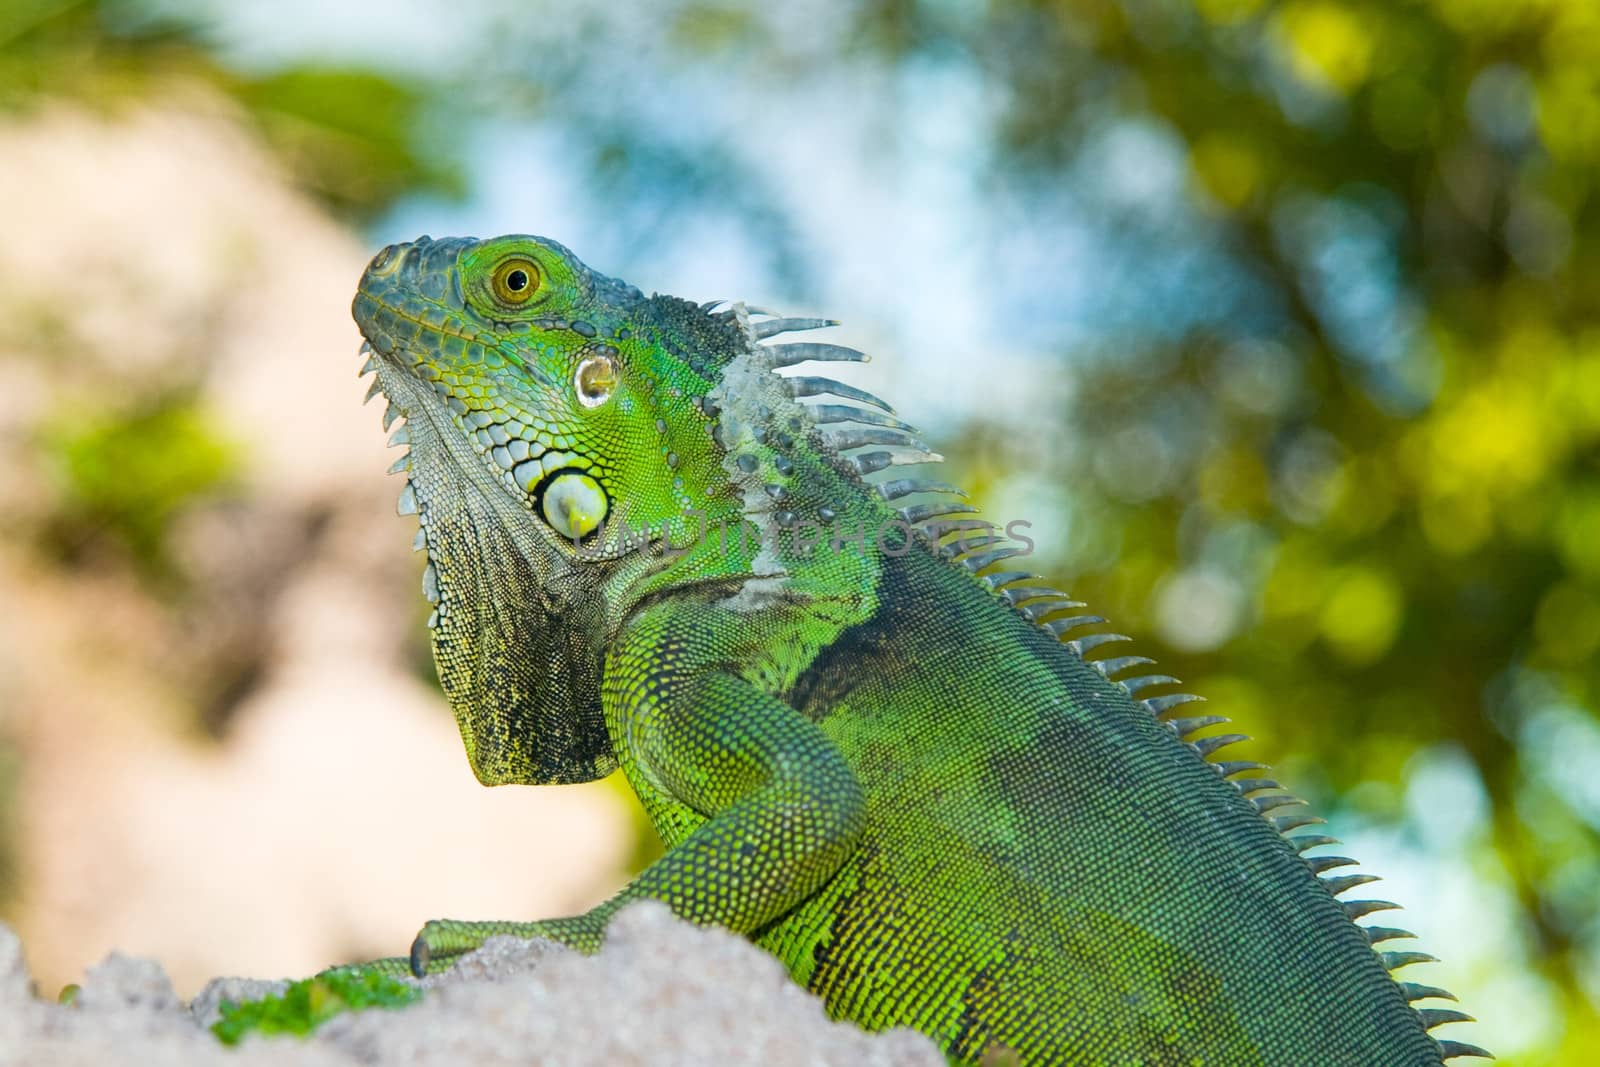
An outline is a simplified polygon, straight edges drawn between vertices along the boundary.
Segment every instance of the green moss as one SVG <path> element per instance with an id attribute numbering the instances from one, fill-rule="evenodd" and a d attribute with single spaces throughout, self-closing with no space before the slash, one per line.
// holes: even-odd
<path id="1" fill-rule="evenodd" d="M 306 1035 L 322 1023 L 343 1012 L 373 1008 L 397 1009 L 422 998 L 421 988 L 402 980 L 375 972 L 335 971 L 294 982 L 283 993 L 244 1003 L 225 1001 L 220 1006 L 221 1019 L 211 1027 L 213 1032 L 224 1044 L 235 1045 L 248 1033 Z"/>

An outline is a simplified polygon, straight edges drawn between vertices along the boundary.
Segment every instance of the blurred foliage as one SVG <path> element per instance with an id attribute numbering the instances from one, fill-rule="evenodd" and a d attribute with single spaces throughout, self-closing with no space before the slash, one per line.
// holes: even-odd
<path id="1" fill-rule="evenodd" d="M 188 29 L 170 22 L 132 19 L 124 5 L 100 4 L 87 0 L 10 0 L 0 7 L 0 107 L 11 109 L 55 95 L 72 94 L 88 100 L 110 102 L 147 87 L 154 71 L 164 76 L 184 72 L 204 74 L 213 67 L 195 47 Z"/>
<path id="2" fill-rule="evenodd" d="M 223 1001 L 220 1006 L 220 1018 L 211 1029 L 223 1044 L 235 1045 L 249 1034 L 304 1036 L 328 1020 L 346 1012 L 375 1008 L 393 1009 L 403 1007 L 421 998 L 423 990 L 409 982 L 375 972 L 332 972 L 290 983 L 284 992 L 248 1002 Z"/>
<path id="3" fill-rule="evenodd" d="M 403 194 L 426 190 L 459 196 L 465 186 L 449 152 L 420 150 L 418 127 L 428 96 L 422 87 L 402 84 L 372 71 L 303 67 L 274 72 L 252 80 L 234 80 L 230 88 L 261 124 L 264 135 L 302 183 L 344 216 L 373 218 Z"/>
<path id="4" fill-rule="evenodd" d="M 70 96 L 109 108 L 165 91 L 180 90 L 185 82 L 207 84 L 240 103 L 297 181 L 345 218 L 368 221 L 389 208 L 400 195 L 420 191 L 459 196 L 464 184 L 451 156 L 425 137 L 429 87 L 413 79 L 404 82 L 374 71 L 309 63 L 255 75 L 228 69 L 211 56 L 203 23 L 154 15 L 134 0 L 9 0 L 0 6 L 0 110 L 25 107 L 53 97 Z"/>
<path id="5" fill-rule="evenodd" d="M 236 480 L 240 452 L 187 396 L 166 396 L 144 408 L 89 418 L 52 420 L 58 429 L 41 443 L 41 451 L 59 475 L 63 497 L 46 541 L 72 559 L 112 541 L 148 574 L 167 577 L 174 573 L 168 550 L 170 524 L 186 507 L 221 494 Z"/>

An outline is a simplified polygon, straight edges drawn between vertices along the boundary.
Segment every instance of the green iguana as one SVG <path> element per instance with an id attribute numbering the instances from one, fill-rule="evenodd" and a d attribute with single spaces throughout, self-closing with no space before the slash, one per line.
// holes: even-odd
<path id="1" fill-rule="evenodd" d="M 1429 1064 L 1487 1052 L 1428 1033 L 1468 1015 L 1413 1003 L 1450 995 L 1389 974 L 1429 955 L 1372 948 L 1408 932 L 1354 921 L 1395 905 L 1339 897 L 1373 877 L 1342 872 L 1354 861 L 1320 853 L 1332 837 L 1289 833 L 1318 821 L 1254 763 L 1216 758 L 1238 740 L 1140 656 L 1093 657 L 1123 636 L 1086 630 L 1105 621 L 1013 564 L 1026 546 L 977 518 L 955 489 L 899 469 L 938 458 L 877 397 L 827 378 L 777 372 L 810 361 L 864 360 L 859 352 L 826 343 L 764 343 L 836 323 L 651 295 L 592 271 L 554 241 L 514 237 L 417 241 L 384 248 L 365 271 L 353 307 L 395 434 L 409 449 L 399 511 L 418 514 L 435 661 L 475 773 L 484 784 L 585 782 L 621 767 L 667 850 L 616 897 L 580 916 L 531 922 L 427 922 L 408 961 L 419 975 L 497 934 L 551 938 L 593 952 L 619 906 L 649 896 L 690 920 L 734 929 L 770 951 L 837 1016 L 871 1029 L 911 1026 L 963 1064 L 1009 1049 L 1025 1064 Z"/>

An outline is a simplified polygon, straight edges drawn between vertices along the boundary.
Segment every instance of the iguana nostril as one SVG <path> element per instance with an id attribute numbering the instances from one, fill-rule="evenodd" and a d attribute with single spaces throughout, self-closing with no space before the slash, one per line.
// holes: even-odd
<path id="1" fill-rule="evenodd" d="M 392 266 L 400 251 L 406 246 L 402 244 L 390 244 L 381 249 L 372 259 L 367 269 L 368 273 L 383 273 Z"/>

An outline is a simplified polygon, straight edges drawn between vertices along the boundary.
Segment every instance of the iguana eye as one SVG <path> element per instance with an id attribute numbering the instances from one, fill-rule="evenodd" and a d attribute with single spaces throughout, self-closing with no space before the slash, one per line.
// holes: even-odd
<path id="1" fill-rule="evenodd" d="M 587 408 L 598 407 L 610 399 L 618 380 L 618 369 L 615 360 L 606 355 L 591 355 L 580 362 L 574 375 L 574 386 L 580 404 Z"/>
<path id="2" fill-rule="evenodd" d="M 545 519 L 556 532 L 576 542 L 596 529 L 603 520 L 608 510 L 608 503 L 604 491 L 590 475 L 572 471 L 560 471 L 550 480 L 542 493 L 542 511 Z"/>
<path id="3" fill-rule="evenodd" d="M 530 260 L 524 257 L 514 257 L 503 262 L 496 269 L 492 277 L 492 287 L 495 297 L 508 305 L 519 305 L 525 303 L 534 295 L 540 284 L 539 268 Z"/>

